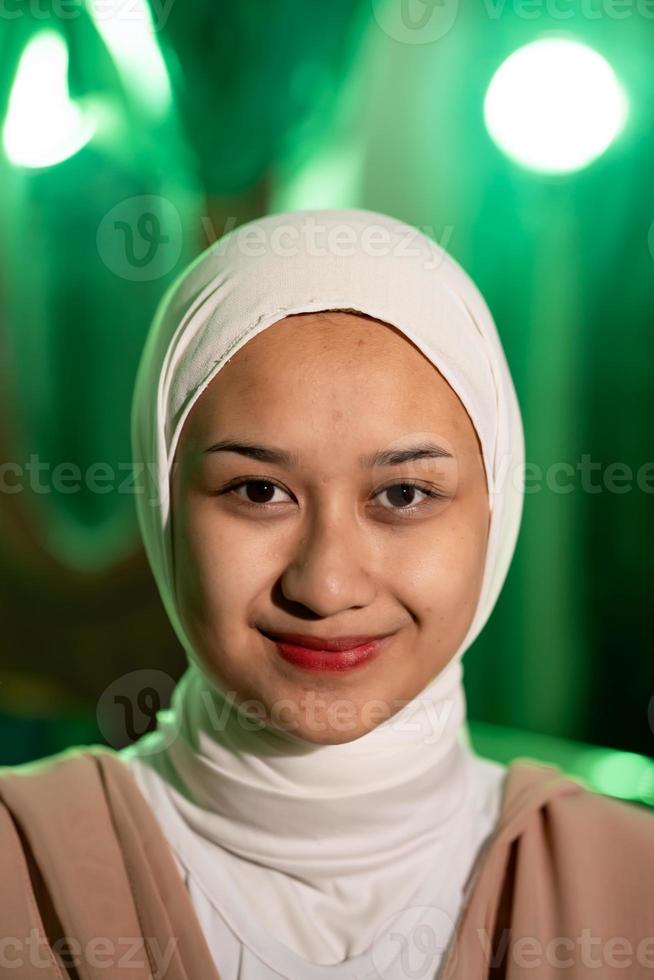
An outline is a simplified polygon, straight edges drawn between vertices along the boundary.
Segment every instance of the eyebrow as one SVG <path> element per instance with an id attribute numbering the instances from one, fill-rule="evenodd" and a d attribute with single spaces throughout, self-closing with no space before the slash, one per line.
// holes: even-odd
<path id="1" fill-rule="evenodd" d="M 382 450 L 370 455 L 363 455 L 358 458 L 362 467 L 367 468 L 378 466 L 393 466 L 418 459 L 431 458 L 454 458 L 450 452 L 433 442 L 425 442 L 415 446 L 395 449 Z M 222 440 L 204 449 L 204 454 L 224 452 L 233 452 L 263 462 L 288 466 L 297 465 L 300 461 L 300 454 L 277 448 L 259 445 L 248 442 L 228 440 Z"/>

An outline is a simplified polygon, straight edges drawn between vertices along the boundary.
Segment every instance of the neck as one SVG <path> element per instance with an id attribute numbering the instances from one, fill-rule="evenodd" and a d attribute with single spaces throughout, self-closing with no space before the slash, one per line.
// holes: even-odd
<path id="1" fill-rule="evenodd" d="M 413 700 L 375 729 L 352 742 L 320 746 L 245 719 L 221 689 L 191 663 L 175 690 L 170 710 L 159 713 L 159 728 L 150 736 L 145 761 L 160 771 L 176 790 L 176 804 L 198 832 L 243 858 L 269 864 L 274 854 L 275 867 L 288 873 L 338 874 L 378 863 L 380 838 L 397 853 L 431 837 L 442 835 L 450 820 L 455 820 L 466 785 L 468 751 L 465 738 L 465 705 L 459 660 L 454 661 Z"/>

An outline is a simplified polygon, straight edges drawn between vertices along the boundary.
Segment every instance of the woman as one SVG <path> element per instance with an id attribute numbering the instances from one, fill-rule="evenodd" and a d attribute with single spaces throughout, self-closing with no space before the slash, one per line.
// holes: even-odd
<path id="1" fill-rule="evenodd" d="M 221 980 L 477 977 L 598 976 L 654 976 L 654 926 L 651 897 L 654 821 L 646 811 L 596 795 L 552 768 L 522 761 L 505 768 L 475 755 L 467 740 L 461 658 L 483 628 L 502 588 L 515 546 L 522 510 L 523 433 L 515 391 L 490 311 L 468 276 L 440 247 L 403 222 L 362 209 L 273 214 L 234 230 L 200 256 L 166 294 L 156 314 L 137 379 L 132 418 L 139 526 L 162 599 L 189 663 L 154 731 L 119 753 L 100 746 L 76 748 L 0 778 L 6 879 L 15 885 L 0 902 L 4 935 L 15 937 L 14 976 L 65 976 L 70 963 L 80 977 L 107 976 L 107 964 L 117 971 L 127 936 L 135 947 L 117 975 Z M 29 927 L 44 949 L 44 973 L 30 974 L 25 940 Z M 96 964 L 99 936 L 106 959 Z"/>

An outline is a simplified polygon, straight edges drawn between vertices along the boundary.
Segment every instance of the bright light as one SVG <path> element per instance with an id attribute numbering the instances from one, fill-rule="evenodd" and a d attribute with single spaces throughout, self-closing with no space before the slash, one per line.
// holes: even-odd
<path id="1" fill-rule="evenodd" d="M 87 7 L 98 31 L 110 52 L 128 90 L 139 98 L 154 114 L 163 115 L 171 108 L 171 90 L 166 66 L 154 35 L 154 27 L 149 7 L 145 0 L 130 0 L 129 11 L 124 0 L 92 0 Z"/>
<path id="2" fill-rule="evenodd" d="M 613 70 L 602 56 L 587 46 L 575 41 L 557 38 L 544 38 L 519 48 L 503 62 L 491 80 L 484 103 L 484 119 L 491 137 L 508 156 L 526 167 L 543 172 L 564 172 L 580 169 L 602 154 L 621 131 L 628 113 L 628 100 Z"/>
<path id="3" fill-rule="evenodd" d="M 44 30 L 33 37 L 27 45 L 19 62 L 9 99 L 8 111 L 3 131 L 3 146 L 8 159 L 15 165 L 34 168 L 54 165 L 72 156 L 86 144 L 93 134 L 94 126 L 88 116 L 69 97 L 67 77 L 68 63 L 68 51 L 64 39 L 56 31 Z"/>
<path id="4" fill-rule="evenodd" d="M 651 759 L 634 753 L 615 751 L 605 751 L 589 769 L 589 779 L 600 792 L 625 799 L 636 798 L 650 802 L 652 798 L 654 771 Z"/>

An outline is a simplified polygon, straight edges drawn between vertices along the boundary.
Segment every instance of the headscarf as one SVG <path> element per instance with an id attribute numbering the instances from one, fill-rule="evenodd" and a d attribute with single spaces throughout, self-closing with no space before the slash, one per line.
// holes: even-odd
<path id="1" fill-rule="evenodd" d="M 138 517 L 145 548 L 164 605 L 188 659 L 188 669 L 175 688 L 170 709 L 158 712 L 158 729 L 132 747 L 164 780 L 179 815 L 194 832 L 217 845 L 205 886 L 225 875 L 238 883 L 254 913 L 279 938 L 313 963 L 333 963 L 364 950 L 383 921 L 412 902 L 430 875 L 443 913 L 454 918 L 471 859 L 483 831 L 471 802 L 475 760 L 467 738 L 461 659 L 486 623 L 504 583 L 518 536 L 523 498 L 524 439 L 518 402 L 498 333 L 484 298 L 461 266 L 427 235 L 397 219 L 365 209 L 324 209 L 271 214 L 231 230 L 200 255 L 168 289 L 157 308 L 138 371 L 132 411 L 132 435 Z M 243 726 L 239 708 L 193 647 L 178 615 L 172 563 L 170 476 L 178 440 L 189 411 L 227 361 L 255 335 L 290 314 L 339 309 L 357 311 L 396 327 L 436 366 L 463 403 L 479 437 L 489 494 L 490 520 L 485 566 L 478 604 L 466 635 L 451 660 L 414 699 L 371 731 L 350 742 L 322 746 L 267 726 Z"/>

